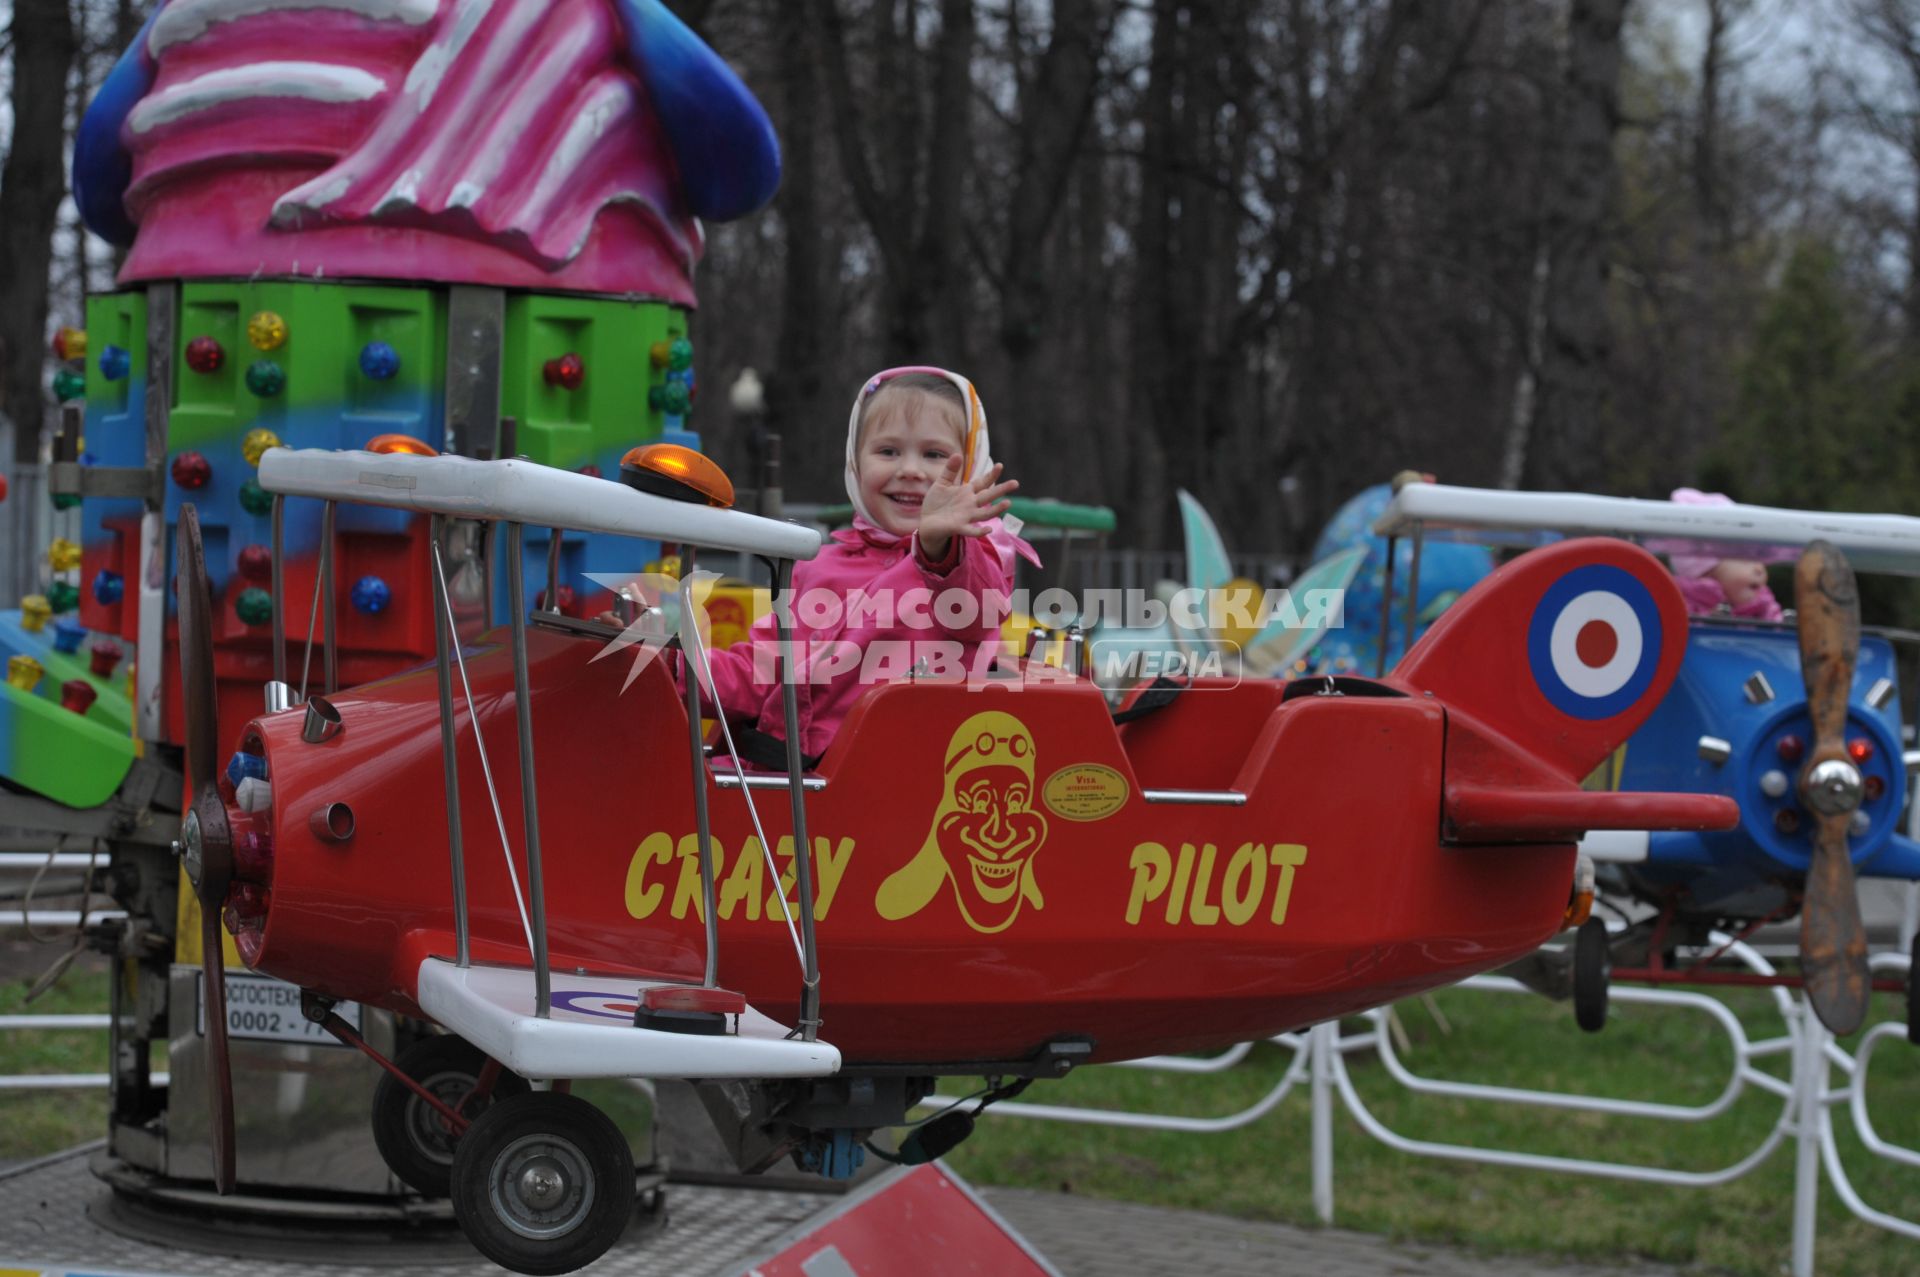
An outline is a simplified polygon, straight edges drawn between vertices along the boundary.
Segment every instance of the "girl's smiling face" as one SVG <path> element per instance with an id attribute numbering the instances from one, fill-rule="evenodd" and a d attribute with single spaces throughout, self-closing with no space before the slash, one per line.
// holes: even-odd
<path id="1" fill-rule="evenodd" d="M 876 523 L 889 532 L 904 536 L 918 528 L 924 497 L 962 451 L 963 421 L 959 406 L 913 389 L 881 389 L 867 408 L 856 456 L 856 470 L 862 502 Z"/>

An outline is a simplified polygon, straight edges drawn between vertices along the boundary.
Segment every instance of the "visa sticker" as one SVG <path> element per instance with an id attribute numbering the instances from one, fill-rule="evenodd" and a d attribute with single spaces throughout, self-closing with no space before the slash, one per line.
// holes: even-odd
<path id="1" fill-rule="evenodd" d="M 1120 809 L 1128 798 L 1129 788 L 1124 776 L 1112 768 L 1099 764 L 1084 763 L 1067 766 L 1053 773 L 1043 786 L 1042 797 L 1047 809 L 1064 819 L 1083 822 L 1104 819 Z"/>

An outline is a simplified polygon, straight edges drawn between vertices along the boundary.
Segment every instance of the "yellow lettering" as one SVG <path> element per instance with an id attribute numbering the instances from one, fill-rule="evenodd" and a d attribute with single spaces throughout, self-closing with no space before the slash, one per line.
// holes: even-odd
<path id="1" fill-rule="evenodd" d="M 813 839 L 815 865 L 817 876 L 815 887 L 815 921 L 824 921 L 837 892 L 840 881 L 847 867 L 854 844 L 851 838 L 840 838 L 837 846 L 826 836 L 818 836 Z"/>
<path id="2" fill-rule="evenodd" d="M 735 860 L 719 896 L 719 912 L 722 919 L 731 919 L 738 904 L 744 900 L 746 905 L 745 918 L 757 921 L 761 916 L 761 899 L 764 888 L 763 864 L 764 858 L 762 846 L 756 837 L 748 836 Z"/>
<path id="3" fill-rule="evenodd" d="M 790 914 L 798 921 L 799 911 L 793 899 L 793 890 L 795 882 L 794 841 L 790 834 L 780 838 L 776 847 L 776 856 L 786 861 L 787 867 L 780 876 L 777 891 L 769 894 L 766 904 L 766 917 L 783 921 Z M 783 897 L 788 901 L 784 909 L 781 902 Z"/>
<path id="4" fill-rule="evenodd" d="M 627 911 L 634 919 L 646 919 L 656 910 L 664 893 L 664 886 L 645 882 L 649 864 L 665 864 L 671 858 L 673 847 L 672 838 L 664 832 L 656 832 L 643 839 L 634 852 L 628 868 L 624 892 Z"/>
<path id="5" fill-rule="evenodd" d="M 1270 863 L 1281 868 L 1275 891 L 1271 914 L 1271 921 L 1276 927 L 1285 923 L 1291 891 L 1294 881 L 1296 868 L 1305 862 L 1308 850 L 1304 845 L 1292 844 L 1278 844 L 1273 847 L 1270 854 Z"/>
<path id="6" fill-rule="evenodd" d="M 1214 925 L 1220 918 L 1220 909 L 1206 900 L 1210 887 L 1217 851 L 1215 844 L 1205 843 L 1201 849 L 1198 873 L 1188 915 L 1191 921 L 1198 925 Z"/>
<path id="7" fill-rule="evenodd" d="M 1180 849 L 1172 890 L 1169 894 L 1165 917 L 1168 924 L 1178 924 L 1190 881 L 1195 851 L 1193 844 L 1183 843 Z"/>
<path id="8" fill-rule="evenodd" d="M 1166 848 L 1156 843 L 1146 842 L 1135 846 L 1130 858 L 1130 867 L 1134 872 L 1134 879 L 1126 913 L 1126 921 L 1131 925 L 1138 925 L 1144 904 L 1157 898 L 1166 888 L 1171 869 L 1171 859 Z"/>
<path id="9" fill-rule="evenodd" d="M 1229 924 L 1237 926 L 1245 924 L 1257 909 L 1264 894 L 1267 874 L 1267 850 L 1265 846 L 1248 842 L 1240 845 L 1233 854 L 1227 867 L 1223 888 L 1222 907 Z"/>
<path id="10" fill-rule="evenodd" d="M 680 869 L 670 910 L 672 917 L 682 919 L 688 915 L 689 907 L 698 920 L 705 922 L 705 913 L 702 895 L 698 838 L 696 834 L 687 834 L 680 839 L 677 848 L 680 861 Z M 725 861 L 723 846 L 716 839 L 711 843 L 716 880 L 720 875 Z"/>

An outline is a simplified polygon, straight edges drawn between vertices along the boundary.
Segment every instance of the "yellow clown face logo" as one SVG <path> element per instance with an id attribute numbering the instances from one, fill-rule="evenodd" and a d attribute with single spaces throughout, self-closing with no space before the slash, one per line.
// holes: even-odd
<path id="1" fill-rule="evenodd" d="M 945 752 L 945 790 L 923 846 L 914 859 L 884 881 L 875 901 L 881 916 L 893 921 L 918 914 L 949 883 L 962 916 L 973 929 L 991 934 L 1009 927 L 1026 901 L 1041 909 L 1045 904 L 1033 874 L 1033 858 L 1046 839 L 1047 820 L 1033 808 L 1035 751 L 1032 736 L 1018 719 L 998 710 L 970 716 L 954 733 Z"/>

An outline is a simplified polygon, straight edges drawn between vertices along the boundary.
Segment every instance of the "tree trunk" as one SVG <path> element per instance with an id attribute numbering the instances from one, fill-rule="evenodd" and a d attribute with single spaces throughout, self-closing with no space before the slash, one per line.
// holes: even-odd
<path id="1" fill-rule="evenodd" d="M 64 157 L 68 75 L 75 52 L 75 35 L 66 0 L 14 0 L 12 22 L 13 76 L 11 90 L 12 144 L 0 175 L 0 296 L 7 303 L 0 310 L 0 408 L 14 421 L 14 460 L 28 465 L 36 461 L 48 402 L 42 384 L 46 360 L 45 332 L 48 309 L 48 280 L 57 212 L 65 191 Z"/>
<path id="2" fill-rule="evenodd" d="M 1544 205 L 1551 272 L 1541 373 L 1538 428 L 1528 456 L 1527 487 L 1581 490 L 1599 482 L 1608 428 L 1610 328 L 1607 310 L 1608 234 L 1617 178 L 1613 147 L 1617 125 L 1622 23 L 1627 0 L 1573 0 L 1569 23 L 1563 116 Z"/>
<path id="3" fill-rule="evenodd" d="M 819 118 L 814 25 L 805 5 L 782 4 L 776 16 L 782 114 L 783 183 L 775 207 L 783 229 L 784 258 L 775 367 L 766 380 L 768 419 L 763 428 L 780 432 L 793 444 L 784 450 L 787 483 L 829 481 L 838 464 L 806 465 L 813 452 L 796 445 L 821 423 L 834 419 L 825 402 L 828 359 L 828 264 L 821 251 L 824 236 L 817 141 Z M 765 441 L 757 437 L 753 444 L 756 462 Z"/>

